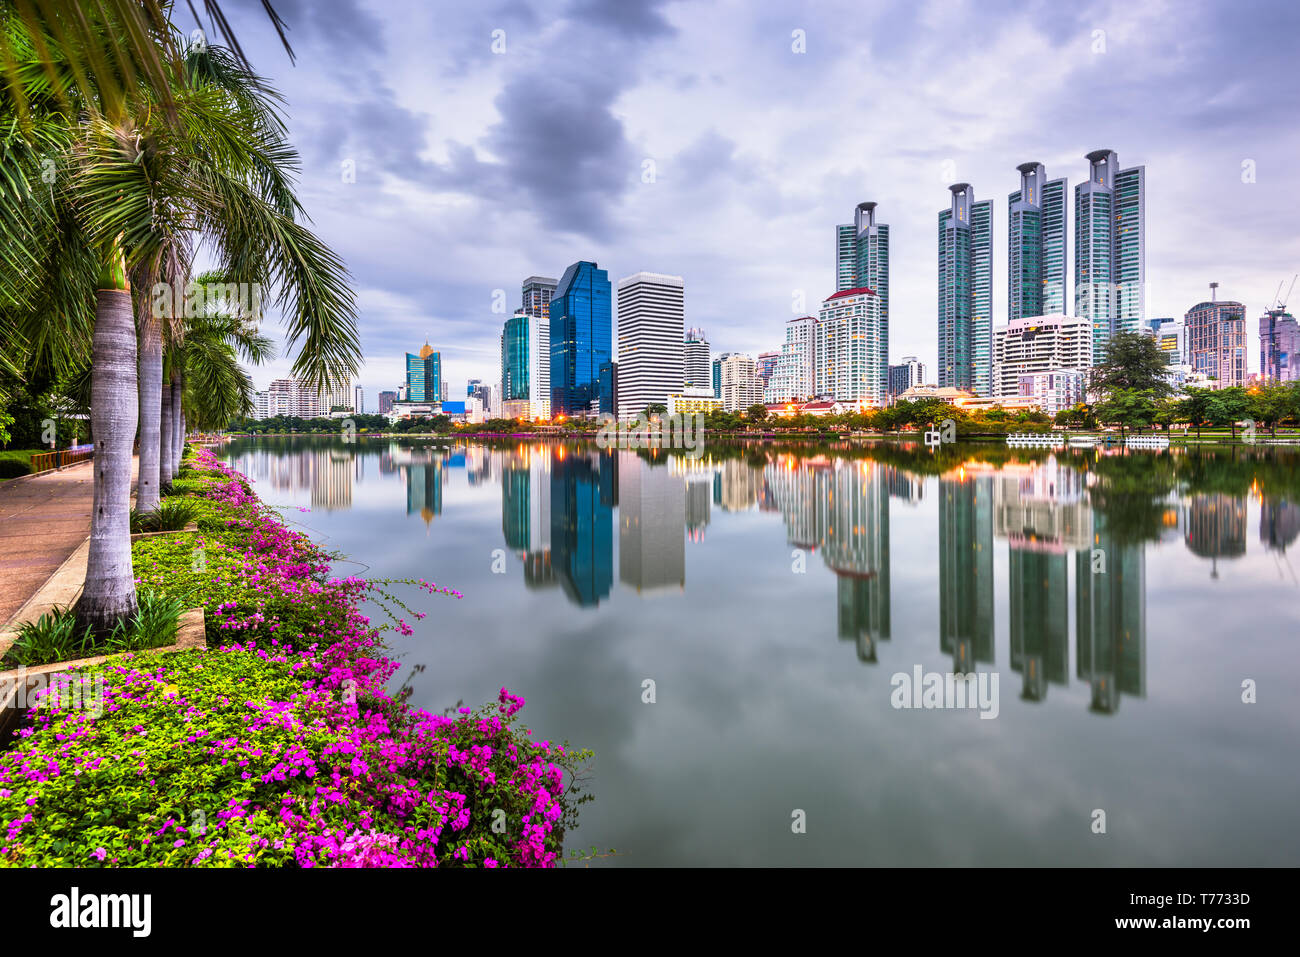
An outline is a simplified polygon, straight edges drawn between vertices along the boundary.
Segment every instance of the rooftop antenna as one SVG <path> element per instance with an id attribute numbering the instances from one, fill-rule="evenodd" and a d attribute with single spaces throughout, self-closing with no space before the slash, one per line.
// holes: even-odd
<path id="1" fill-rule="evenodd" d="M 1216 282 L 1212 282 L 1209 284 L 1211 292 L 1211 303 L 1217 302 L 1217 289 L 1220 283 Z"/>

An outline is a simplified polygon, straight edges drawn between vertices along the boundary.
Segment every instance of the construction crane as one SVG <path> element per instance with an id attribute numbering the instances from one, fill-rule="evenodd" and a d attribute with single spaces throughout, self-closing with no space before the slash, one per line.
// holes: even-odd
<path id="1" fill-rule="evenodd" d="M 1282 285 L 1285 281 L 1285 279 L 1279 282 L 1278 289 L 1272 304 L 1267 311 L 1274 312 L 1272 311 L 1280 312 L 1285 310 L 1287 302 L 1289 301 L 1297 279 L 1300 275 L 1298 273 L 1293 279 L 1285 298 L 1280 297 Z"/>

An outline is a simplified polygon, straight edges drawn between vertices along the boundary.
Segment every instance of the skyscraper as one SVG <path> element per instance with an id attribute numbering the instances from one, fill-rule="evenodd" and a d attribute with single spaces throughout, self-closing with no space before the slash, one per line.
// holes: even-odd
<path id="1" fill-rule="evenodd" d="M 871 361 L 887 370 L 889 333 L 889 225 L 876 223 L 876 202 L 862 202 L 856 206 L 853 225 L 837 227 L 836 292 L 859 288 L 867 288 L 874 292 L 878 301 L 880 334 L 876 344 L 883 352 Z"/>
<path id="2" fill-rule="evenodd" d="M 991 225 L 992 201 L 975 202 L 970 184 L 960 183 L 949 187 L 952 194 L 951 208 L 939 212 L 938 290 L 938 385 L 968 390 L 979 396 L 990 396 L 991 378 L 992 243 Z"/>
<path id="3" fill-rule="evenodd" d="M 682 391 L 684 371 L 684 283 L 681 277 L 641 271 L 618 281 L 618 324 L 619 405 L 617 414 L 620 419 L 630 419 L 644 412 L 652 404 L 666 405 L 668 394 Z"/>
<path id="4" fill-rule="evenodd" d="M 439 401 L 441 396 L 441 380 L 440 353 L 433 350 L 427 341 L 417 354 L 406 353 L 406 400 L 410 402 L 432 402 Z"/>
<path id="5" fill-rule="evenodd" d="M 1188 363 L 1192 372 L 1208 376 L 1216 380 L 1213 388 L 1224 388 L 1244 385 L 1247 371 L 1245 322 L 1245 305 L 1234 301 L 1218 301 L 1215 292 L 1218 283 L 1211 283 L 1211 300 L 1198 303 L 1187 312 L 1184 320 L 1189 348 Z"/>
<path id="6" fill-rule="evenodd" d="M 1116 153 L 1107 149 L 1087 153 L 1090 169 L 1088 180 L 1075 186 L 1075 314 L 1093 321 L 1093 363 L 1100 363 L 1109 339 L 1120 331 L 1137 331 L 1145 314 L 1145 166 L 1120 170 Z"/>
<path id="7" fill-rule="evenodd" d="M 815 393 L 839 401 L 884 405 L 888 391 L 887 344 L 880 315 L 880 301 L 872 290 L 865 288 L 837 291 L 822 304 L 815 329 Z"/>
<path id="8" fill-rule="evenodd" d="M 711 389 L 711 373 L 710 346 L 703 329 L 693 328 L 686 331 L 684 341 L 684 389 Z"/>
<path id="9" fill-rule="evenodd" d="M 612 359 L 612 318 L 611 285 L 606 271 L 589 261 L 578 261 L 566 269 L 549 304 L 551 411 L 553 415 L 585 416 L 598 411 L 600 366 Z"/>
<path id="10" fill-rule="evenodd" d="M 519 312 L 506 321 L 501 338 L 501 391 L 503 406 L 502 415 L 507 418 L 547 419 L 551 418 L 550 349 L 550 334 L 547 320 L 536 315 Z"/>
<path id="11" fill-rule="evenodd" d="M 354 402 L 353 409 L 355 413 L 362 414 L 365 412 L 364 405 L 364 391 L 362 386 L 356 385 L 354 391 Z"/>
<path id="12" fill-rule="evenodd" d="M 712 359 L 712 374 L 713 390 L 716 398 L 722 398 L 722 363 L 734 353 L 723 353 Z"/>
<path id="13" fill-rule="evenodd" d="M 1013 321 L 1022 317 L 1064 313 L 1067 242 L 1065 197 L 1067 184 L 1064 178 L 1048 181 L 1042 163 L 1030 162 L 1017 167 L 1021 177 L 1021 187 L 1008 196 L 1008 320 Z"/>
<path id="14" fill-rule="evenodd" d="M 1260 353 L 1261 359 L 1260 367 L 1263 377 L 1269 381 L 1282 383 L 1300 381 L 1300 325 L 1290 313 L 1286 312 L 1284 304 L 1267 310 L 1259 320 Z"/>
<path id="15" fill-rule="evenodd" d="M 526 314 L 547 318 L 549 314 L 549 304 L 557 287 L 557 283 L 555 279 L 537 276 L 531 276 L 524 280 L 522 287 L 522 306 L 520 311 Z"/>

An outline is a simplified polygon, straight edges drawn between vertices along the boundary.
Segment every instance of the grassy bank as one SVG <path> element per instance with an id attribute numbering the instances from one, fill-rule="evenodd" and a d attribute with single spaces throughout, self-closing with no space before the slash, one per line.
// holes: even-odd
<path id="1" fill-rule="evenodd" d="M 0 755 L 0 862 L 10 866 L 552 866 L 560 861 L 565 833 L 575 827 L 580 798 L 574 782 L 589 754 L 532 739 L 516 718 L 524 700 L 502 688 L 496 702 L 447 716 L 412 708 L 385 688 L 398 665 L 384 653 L 383 632 L 357 610 L 368 597 L 399 613 L 407 609 L 381 583 L 329 577 L 329 555 L 258 500 L 245 480 L 204 451 L 188 458 L 174 491 L 198 504 L 198 531 L 138 540 L 132 547 L 138 584 L 205 609 L 209 650 L 156 655 L 123 655 L 61 679 L 29 715 L 12 748 Z M 424 582 L 410 582 L 455 599 L 459 594 Z M 410 633 L 407 623 L 396 616 L 392 627 Z"/>

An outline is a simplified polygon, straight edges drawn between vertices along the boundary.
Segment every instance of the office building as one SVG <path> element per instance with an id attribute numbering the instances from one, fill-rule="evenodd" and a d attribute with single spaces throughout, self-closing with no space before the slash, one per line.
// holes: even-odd
<path id="1" fill-rule="evenodd" d="M 571 417 L 584 417 L 599 413 L 600 368 L 602 364 L 612 361 L 612 309 L 611 286 L 607 272 L 592 262 L 579 260 L 566 269 L 549 304 L 551 414 Z"/>
<path id="2" fill-rule="evenodd" d="M 837 292 L 822 303 L 815 328 L 815 367 L 814 390 L 817 395 L 844 402 L 856 402 L 881 405 L 886 403 L 888 388 L 888 345 L 880 314 L 880 300 L 870 288 L 856 288 Z"/>
<path id="3" fill-rule="evenodd" d="M 600 365 L 599 376 L 599 415 L 615 416 L 617 411 L 619 394 L 618 387 L 618 362 L 607 362 Z"/>
<path id="4" fill-rule="evenodd" d="M 899 365 L 889 365 L 888 398 L 891 400 L 895 399 L 908 389 L 914 386 L 923 384 L 925 379 L 925 365 L 914 356 L 905 356 Z"/>
<path id="5" fill-rule="evenodd" d="M 949 187 L 952 197 L 951 208 L 939 212 L 938 292 L 938 386 L 967 390 L 978 396 L 990 396 L 991 384 L 992 239 L 992 201 L 975 202 L 970 184 L 960 183 Z"/>
<path id="6" fill-rule="evenodd" d="M 545 319 L 549 317 L 549 305 L 557 287 L 557 281 L 552 278 L 536 276 L 530 276 L 522 283 L 522 305 L 520 311 L 526 314 L 540 317 Z"/>
<path id="7" fill-rule="evenodd" d="M 1067 183 L 1064 177 L 1048 181 L 1042 163 L 1030 162 L 1017 167 L 1021 180 L 1020 188 L 1008 196 L 1008 322 L 1027 317 L 1064 313 L 1066 309 L 1067 231 L 1066 198 Z"/>
<path id="8" fill-rule="evenodd" d="M 501 337 L 501 390 L 503 405 L 502 415 L 507 418 L 534 420 L 551 418 L 550 349 L 549 321 L 536 315 L 519 312 L 506 321 Z"/>
<path id="9" fill-rule="evenodd" d="M 775 372 L 780 356 L 780 350 L 770 350 L 759 354 L 756 363 L 757 374 L 764 392 Z"/>
<path id="10" fill-rule="evenodd" d="M 751 405 L 762 402 L 762 397 L 757 376 L 756 364 L 753 358 L 745 354 L 733 353 L 722 359 L 719 367 L 721 400 L 725 411 L 745 412 Z"/>
<path id="11" fill-rule="evenodd" d="M 721 384 L 721 377 L 722 363 L 734 353 L 723 353 L 712 359 L 712 382 L 715 395 L 720 398 L 722 397 Z"/>
<path id="12" fill-rule="evenodd" d="M 1087 318 L 1056 315 L 1019 318 L 995 329 L 993 345 L 992 396 L 999 398 L 1020 395 L 1021 376 L 1032 373 L 1059 370 L 1084 370 L 1090 366 L 1092 355 L 1091 333 L 1093 324 Z"/>
<path id="13" fill-rule="evenodd" d="M 809 315 L 788 320 L 786 324 L 786 334 L 775 369 L 765 388 L 765 401 L 773 403 L 810 399 L 814 393 L 816 319 Z"/>
<path id="14" fill-rule="evenodd" d="M 1300 382 L 1300 326 L 1292 315 L 1285 311 L 1285 306 L 1278 306 L 1267 310 L 1259 320 L 1260 352 L 1261 359 L 1260 368 L 1265 380 L 1276 383 Z"/>
<path id="15" fill-rule="evenodd" d="M 1245 385 L 1247 366 L 1246 352 L 1245 307 L 1241 302 L 1217 300 L 1217 283 L 1211 283 L 1211 298 L 1192 307 L 1187 313 L 1184 320 L 1189 351 L 1188 364 L 1192 373 L 1212 378 L 1211 388 L 1225 388 Z"/>
<path id="16" fill-rule="evenodd" d="M 257 391 L 254 395 L 254 416 L 259 419 L 265 419 L 269 417 L 269 400 L 267 391 Z"/>
<path id="17" fill-rule="evenodd" d="M 1164 356 L 1169 366 L 1180 366 L 1185 363 L 1187 355 L 1185 337 L 1185 324 L 1183 320 L 1168 317 L 1144 320 L 1139 327 L 1153 337 Z"/>
<path id="18" fill-rule="evenodd" d="M 681 277 L 640 271 L 618 281 L 618 344 L 619 392 L 618 419 L 629 419 L 641 414 L 651 405 L 666 405 L 668 394 L 682 392 L 684 377 L 684 283 Z"/>
<path id="19" fill-rule="evenodd" d="M 684 342 L 684 378 L 683 387 L 687 389 L 712 388 L 710 346 L 703 329 L 693 328 L 686 331 Z"/>
<path id="20" fill-rule="evenodd" d="M 304 418 L 316 418 L 328 414 L 328 408 L 322 408 L 322 395 L 318 390 L 297 379 L 292 378 L 274 379 L 269 385 L 267 392 L 267 417 L 282 416 Z"/>
<path id="21" fill-rule="evenodd" d="M 361 385 L 357 385 L 354 390 L 354 399 L 353 410 L 357 415 L 365 413 L 364 400 L 364 391 Z"/>
<path id="22" fill-rule="evenodd" d="M 1110 337 L 1122 331 L 1137 331 L 1145 314 L 1145 166 L 1121 170 L 1116 152 L 1100 149 L 1085 156 L 1090 165 L 1088 180 L 1075 186 L 1075 315 L 1088 318 L 1093 324 L 1093 365 L 1100 363 Z"/>
<path id="23" fill-rule="evenodd" d="M 406 390 L 405 401 L 422 403 L 440 401 L 442 391 L 440 353 L 433 350 L 427 341 L 417 354 L 406 353 Z"/>
<path id="24" fill-rule="evenodd" d="M 394 391 L 381 391 L 378 395 L 378 413 L 382 415 L 389 413 L 392 409 L 394 403 L 398 398 L 398 393 Z"/>

